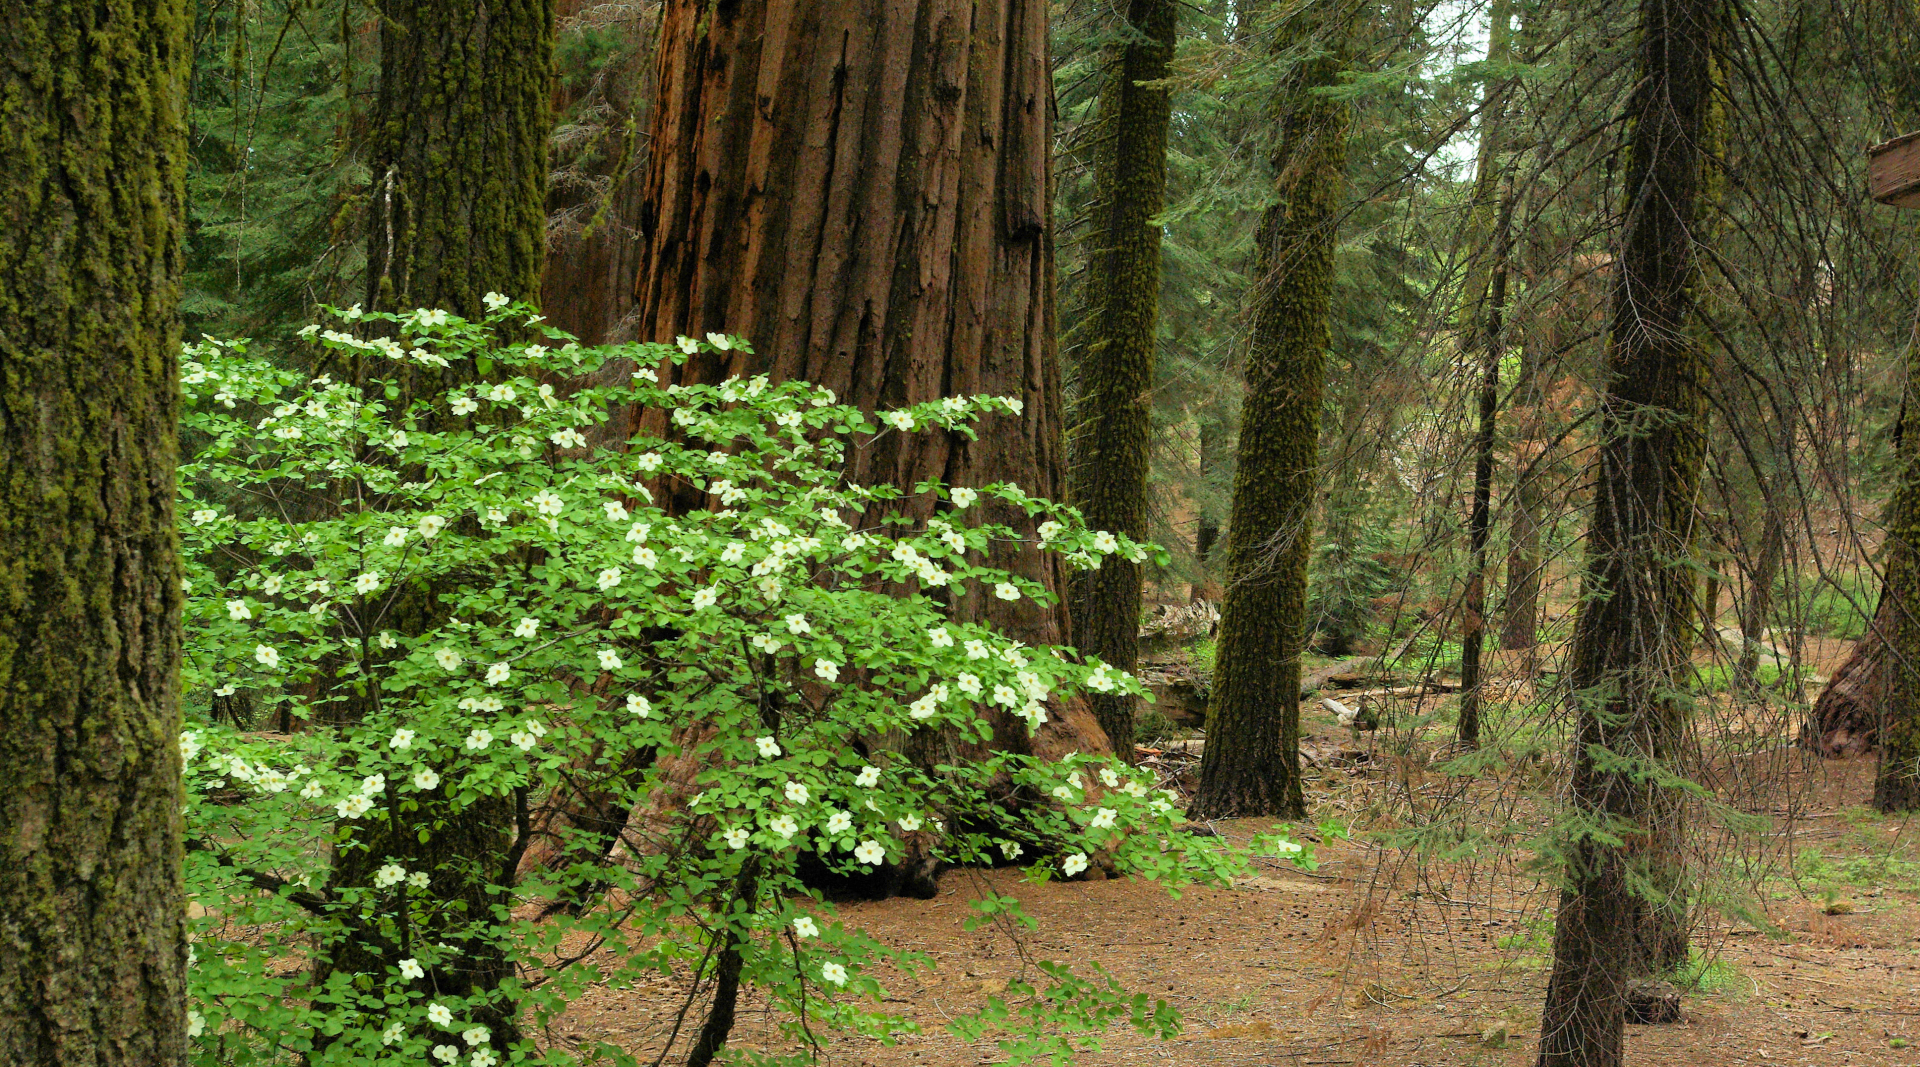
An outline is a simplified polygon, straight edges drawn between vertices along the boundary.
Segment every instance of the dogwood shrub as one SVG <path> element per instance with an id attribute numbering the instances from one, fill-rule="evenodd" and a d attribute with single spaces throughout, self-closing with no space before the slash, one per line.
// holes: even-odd
<path id="1" fill-rule="evenodd" d="M 496 298 L 486 319 L 342 312 L 305 332 L 315 376 L 249 356 L 244 342 L 189 345 L 183 367 L 189 461 L 181 469 L 187 631 L 189 887 L 195 902 L 190 1025 L 197 1063 L 635 1063 L 617 1043 L 549 1044 L 534 1037 L 591 984 L 619 989 L 662 974 L 709 981 L 725 965 L 783 1014 L 792 1053 L 754 1062 L 805 1062 L 821 1034 L 843 1029 L 884 1037 L 911 1025 L 883 1009 L 876 965 L 911 971 L 927 962 L 850 929 L 797 873 L 803 855 L 853 877 L 924 849 L 953 864 L 1026 863 L 1032 878 L 1074 876 L 1095 862 L 1171 884 L 1226 878 L 1244 859 L 1212 840 L 1173 833 L 1183 814 L 1144 774 L 1111 759 L 1040 760 L 1002 752 L 958 765 L 921 766 L 901 754 L 920 730 L 986 745 L 992 708 L 1037 727 L 1077 691 L 1139 692 L 1133 677 L 1064 649 L 1027 647 L 947 609 L 959 594 L 1048 599 L 1044 587 L 986 565 L 989 547 L 1064 554 L 1074 567 L 1151 551 L 1007 484 L 909 487 L 940 500 L 935 519 L 914 524 L 894 511 L 903 490 L 850 484 L 840 473 L 848 450 L 880 434 L 960 433 L 1018 400 L 963 396 L 870 416 L 805 383 L 659 387 L 654 368 L 737 339 L 584 348 L 545 328 L 528 308 Z M 1066 1034 L 1122 1022 L 1171 1033 L 1173 1013 L 1106 980 L 1050 963 L 954 1026 L 969 1037 L 997 1032 L 1016 1060 L 1067 1048 Z M 611 414 L 651 412 L 671 431 L 598 446 Z M 975 903 L 979 922 L 1018 912 L 1012 898 L 991 892 Z M 543 817 L 592 800 L 611 821 Z M 1038 519 L 1036 537 L 988 519 L 990 513 Z M 476 978 L 478 957 L 506 960 L 506 972 Z M 678 1037 L 690 1043 L 701 1018 L 692 1011 Z"/>

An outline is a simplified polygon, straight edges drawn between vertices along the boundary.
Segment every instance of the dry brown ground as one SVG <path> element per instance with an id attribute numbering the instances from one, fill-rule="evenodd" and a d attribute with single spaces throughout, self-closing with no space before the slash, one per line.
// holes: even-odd
<path id="1" fill-rule="evenodd" d="M 950 871 L 937 899 L 841 905 L 840 917 L 892 945 L 923 951 L 938 961 L 933 974 L 890 980 L 886 1004 L 923 1028 L 890 1047 L 866 1038 L 829 1041 L 826 1062 L 864 1067 L 971 1067 L 1005 1060 L 991 1041 L 968 1045 L 944 1030 L 947 1018 L 976 1009 L 1009 979 L 1038 979 L 1028 961 L 1100 962 L 1129 987 L 1168 1000 L 1186 1017 L 1184 1034 L 1167 1043 L 1118 1028 L 1103 1034 L 1104 1048 L 1081 1055 L 1081 1064 L 1293 1065 L 1297 1067 L 1532 1064 L 1542 984 L 1540 895 L 1521 881 L 1477 880 L 1470 900 L 1452 900 L 1425 881 L 1384 873 L 1389 854 L 1343 841 L 1324 848 L 1325 866 L 1310 876 L 1271 863 L 1255 879 L 1229 889 L 1194 889 L 1175 901 L 1155 885 L 1126 880 L 1025 885 L 1014 871 Z M 1816 768 L 1794 836 L 1795 865 L 1766 883 L 1761 902 L 1784 937 L 1736 924 L 1701 932 L 1696 941 L 1719 958 L 1711 988 L 1688 996 L 1682 1025 L 1628 1027 L 1628 1063 L 1650 1067 L 1704 1064 L 1920 1066 L 1920 828 L 1871 816 L 1858 807 L 1870 796 L 1872 763 L 1839 763 Z M 594 990 L 550 1036 L 561 1043 L 587 1036 L 619 1040 L 648 1061 L 657 1050 L 660 1025 L 684 990 L 666 981 L 646 991 Z M 1039 926 L 1016 939 L 999 930 L 966 931 L 967 899 L 989 888 L 1017 893 Z M 735 1036 L 740 1047 L 786 1052 L 765 1014 L 748 1009 Z M 1506 1026 L 1506 1047 L 1483 1040 L 1489 1028 Z M 1249 822 L 1219 824 L 1231 836 L 1257 828 Z"/>
<path id="2" fill-rule="evenodd" d="M 1121 879 L 1031 885 L 1011 871 L 949 871 L 936 899 L 839 905 L 838 916 L 890 945 L 924 952 L 938 963 L 930 975 L 885 976 L 887 1008 L 915 1021 L 922 1031 L 891 1044 L 846 1036 L 826 1042 L 824 1061 L 849 1067 L 972 1067 L 1006 1060 L 991 1040 L 967 1044 L 944 1030 L 949 1018 L 976 1010 L 1010 980 L 1042 981 L 1031 960 L 1100 964 L 1129 988 L 1172 1003 L 1184 1016 L 1184 1033 L 1165 1043 L 1118 1027 L 1101 1034 L 1103 1048 L 1080 1054 L 1081 1064 L 1282 1065 L 1289 1067 L 1520 1067 L 1534 1063 L 1551 899 L 1509 862 L 1477 862 L 1472 870 L 1434 863 L 1416 871 L 1405 856 L 1351 842 L 1327 842 L 1320 850 L 1325 865 L 1310 875 L 1273 862 L 1231 889 L 1190 889 L 1177 901 L 1153 884 Z M 1719 764 L 1723 783 L 1739 784 L 1763 811 L 1774 802 L 1772 865 L 1754 893 L 1773 931 L 1723 920 L 1694 939 L 1715 962 L 1707 986 L 1688 995 L 1681 1025 L 1628 1027 L 1628 1063 L 1633 1066 L 1920 1067 L 1920 827 L 1869 813 L 1874 763 L 1756 760 L 1750 771 L 1779 777 L 1755 790 L 1738 756 Z M 645 990 L 593 989 L 547 1037 L 560 1044 L 591 1038 L 616 1041 L 650 1063 L 686 989 L 665 979 Z M 1313 777 L 1309 797 L 1317 812 L 1366 824 L 1394 771 L 1384 760 L 1365 769 L 1322 766 Z M 1000 928 L 967 932 L 968 900 L 989 890 L 1017 894 L 1039 927 L 1015 936 Z M 767 1052 L 792 1052 L 762 1006 L 748 1002 L 734 1036 L 736 1047 Z M 1829 669 L 1848 648 L 1835 640 L 1806 650 L 1813 670 Z M 1242 837 L 1268 822 L 1217 823 L 1228 837 Z M 1306 728 L 1330 731 L 1333 723 L 1308 706 Z M 684 1035 L 669 1064 L 685 1057 Z M 1779 722 L 1755 725 L 1778 737 Z M 1738 711 L 1718 721 L 1743 725 Z"/>

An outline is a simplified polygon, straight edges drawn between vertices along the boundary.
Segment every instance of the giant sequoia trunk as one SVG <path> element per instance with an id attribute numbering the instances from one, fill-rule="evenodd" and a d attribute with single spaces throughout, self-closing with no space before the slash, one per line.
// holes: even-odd
<path id="1" fill-rule="evenodd" d="M 15 6 L 0 24 L 0 374 L 0 810 L 0 1064 L 42 1067 L 178 1065 L 186 1056 L 185 929 L 177 672 L 182 602 L 174 520 L 179 279 L 184 210 L 186 6 L 182 0 L 52 1 Z"/>
<path id="2" fill-rule="evenodd" d="M 1037 495 L 1060 499 L 1064 468 L 1052 298 L 1052 235 L 1049 211 L 1050 91 L 1045 0 L 746 0 L 725 4 L 669 0 L 662 13 L 658 99 L 652 131 L 637 299 L 637 338 L 660 341 L 718 331 L 749 338 L 754 351 L 698 356 L 667 371 L 682 384 L 756 373 L 828 386 L 844 401 L 875 409 L 979 392 L 1019 398 L 1022 414 L 989 416 L 972 442 L 957 434 L 886 435 L 850 456 L 848 475 L 856 482 L 909 487 L 930 477 L 963 487 L 1010 481 Z M 1083 704 L 1058 709 L 1031 741 L 1023 719 L 1000 713 L 993 743 L 1006 749 L 1054 754 L 1108 750 L 1103 733 Z M 954 597 L 955 617 L 987 620 L 1029 644 L 1061 643 L 1069 636 L 1061 609 L 1029 599 L 1009 603 L 971 592 Z M 1058 560 L 1008 546 L 989 561 L 1060 592 L 1066 583 Z M 921 493 L 899 502 L 898 511 L 917 523 L 933 516 L 937 500 Z M 1031 530 L 1034 519 L 997 503 L 986 509 L 988 520 Z"/>
<path id="3" fill-rule="evenodd" d="M 1144 541 L 1147 535 L 1151 401 L 1160 279 L 1160 228 L 1152 223 L 1164 202 L 1170 101 L 1165 85 L 1175 44 L 1175 0 L 1131 0 L 1099 106 L 1099 145 L 1095 159 L 1094 248 L 1090 260 L 1091 323 L 1079 371 L 1081 386 L 1070 497 L 1092 528 L 1113 530 Z M 1081 652 L 1131 672 L 1137 661 L 1142 577 L 1140 564 L 1112 554 L 1100 569 L 1075 575 L 1071 600 L 1075 637 Z M 1132 762 L 1134 696 L 1093 694 L 1089 702 L 1116 752 Z"/>
<path id="4" fill-rule="evenodd" d="M 381 77 L 372 130 L 368 305 L 381 311 L 440 307 L 471 318 L 485 315 L 483 296 L 492 291 L 527 300 L 537 296 L 544 251 L 553 0 L 385 0 L 381 5 Z M 416 811 L 346 824 L 353 831 L 334 856 L 331 888 L 366 886 L 377 868 L 391 861 L 432 873 L 434 894 L 462 906 L 439 911 L 440 920 L 405 931 L 415 940 L 452 944 L 451 962 L 416 980 L 417 989 L 484 1000 L 469 1012 L 507 1044 L 519 1038 L 517 1007 L 501 988 L 515 970 L 491 928 L 509 906 L 516 814 L 513 799 L 491 795 L 456 807 L 441 790 L 425 797 Z M 382 930 L 376 914 L 350 908 L 341 913 L 345 931 L 326 947 L 315 978 L 321 986 L 334 974 L 388 974 L 411 949 Z M 394 628 L 418 634 L 445 621 L 436 590 L 415 590 L 392 610 Z M 454 371 L 415 370 L 411 386 L 426 395 L 443 391 Z"/>
<path id="5" fill-rule="evenodd" d="M 1326 4 L 1297 15 L 1293 40 L 1282 34 L 1281 46 L 1314 40 L 1316 29 L 1337 40 L 1318 42 L 1321 50 L 1296 64 L 1280 88 L 1275 200 L 1265 212 L 1259 235 L 1259 274 L 1227 545 L 1226 582 L 1196 813 L 1209 817 L 1305 814 L 1298 753 L 1300 658 L 1305 644 L 1310 522 L 1317 481 L 1318 447 L 1337 221 L 1345 199 L 1350 107 L 1326 94 L 1344 67 L 1342 15 Z"/>
<path id="6" fill-rule="evenodd" d="M 1579 721 L 1565 875 L 1554 935 L 1554 959 L 1541 1024 L 1540 1067 L 1617 1067 L 1622 1062 L 1625 982 L 1634 970 L 1658 970 L 1686 960 L 1684 887 L 1678 860 L 1680 806 L 1647 772 L 1673 766 L 1688 725 L 1684 708 L 1671 695 L 1676 676 L 1687 667 L 1697 620 L 1694 613 L 1693 520 L 1704 458 L 1702 428 L 1707 370 L 1694 320 L 1700 260 L 1695 241 L 1709 199 L 1717 48 L 1725 15 L 1721 0 L 1642 0 L 1636 85 L 1628 104 L 1625 216 L 1608 347 L 1594 502 L 1569 671 Z"/>

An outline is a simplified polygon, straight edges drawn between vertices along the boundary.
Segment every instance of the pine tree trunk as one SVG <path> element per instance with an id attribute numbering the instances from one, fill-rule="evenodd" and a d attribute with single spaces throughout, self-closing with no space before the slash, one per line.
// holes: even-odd
<path id="1" fill-rule="evenodd" d="M 537 298 L 544 254 L 553 0 L 384 0 L 381 4 L 381 80 L 372 125 L 368 304 L 378 310 L 442 308 L 473 318 L 486 314 L 482 297 L 491 291 L 525 299 Z M 520 1039 L 518 1006 L 503 987 L 514 975 L 514 966 L 491 929 L 510 906 L 514 871 L 507 860 L 523 830 L 525 797 L 484 796 L 464 805 L 450 804 L 442 787 L 405 815 L 390 791 L 387 819 L 347 823 L 352 838 L 334 854 L 330 888 L 370 885 L 375 870 L 390 861 L 431 873 L 433 894 L 461 906 L 435 912 L 436 919 L 389 932 L 371 912 L 345 911 L 343 932 L 327 945 L 316 969 L 316 986 L 337 974 L 386 974 L 419 943 L 447 942 L 457 963 L 437 968 L 415 983 L 418 989 L 488 1000 L 467 1012 L 506 1045 Z M 420 634 L 445 621 L 434 592 L 419 592 L 394 609 L 394 628 Z M 416 371 L 412 387 L 434 394 L 449 386 L 454 372 Z"/>
<path id="2" fill-rule="evenodd" d="M 849 456 L 848 475 L 857 483 L 911 486 L 930 477 L 963 487 L 1010 481 L 1037 495 L 1060 500 L 1064 473 L 1060 387 L 1053 331 L 1049 81 L 1045 0 L 742 0 L 727 5 L 669 0 L 662 13 L 660 64 L 641 237 L 636 336 L 655 341 L 720 332 L 747 337 L 753 348 L 663 368 L 663 379 L 692 384 L 757 373 L 827 386 L 844 401 L 874 409 L 980 392 L 1021 399 L 1022 414 L 987 417 L 973 441 L 956 434 L 887 435 Z M 1051 755 L 1109 751 L 1105 735 L 1083 703 L 1060 708 L 1032 740 L 1022 719 L 996 712 L 994 746 Z M 1028 644 L 1065 643 L 1069 633 L 1064 610 L 1026 598 L 1011 603 L 970 591 L 954 598 L 954 617 L 986 620 Z M 1059 592 L 1066 586 L 1058 559 L 1008 546 L 987 561 Z M 898 512 L 915 523 L 932 517 L 938 501 L 920 493 L 898 502 Z M 1031 531 L 1034 519 L 998 503 L 983 508 L 987 520 Z M 665 420 L 655 412 L 641 428 L 663 434 Z"/>
<path id="3" fill-rule="evenodd" d="M 174 517 L 177 399 L 188 14 L 183 0 L 48 0 L 15 7 L 0 19 L 0 260 L 0 784 L 0 1063 L 30 1067 L 172 1067 L 186 1056 L 185 925 L 178 665 L 182 598 Z"/>
<path id="4" fill-rule="evenodd" d="M 552 60 L 553 0 L 380 0 L 380 88 L 372 114 L 368 154 L 371 169 L 368 308 L 381 310 L 439 307 L 471 318 L 485 314 L 482 297 L 493 290 L 517 299 L 537 299 L 543 262 Z"/>
<path id="5" fill-rule="evenodd" d="M 1258 238 L 1259 270 L 1231 514 L 1227 532 L 1226 593 L 1219 630 L 1200 785 L 1192 810 L 1203 817 L 1272 815 L 1297 818 L 1305 815 L 1298 753 L 1300 661 L 1305 642 L 1310 523 L 1317 481 L 1318 444 L 1338 216 L 1345 199 L 1349 106 L 1317 91 L 1334 86 L 1344 65 L 1344 41 L 1331 41 L 1291 71 L 1280 90 L 1275 199 L 1265 213 Z M 1277 49 L 1311 37 L 1315 29 L 1344 34 L 1344 17 L 1321 7 L 1298 13 L 1295 31 L 1278 35 Z"/>
<path id="6" fill-rule="evenodd" d="M 1462 748 L 1477 749 L 1480 743 L 1483 676 L 1482 651 L 1486 630 L 1486 589 L 1488 578 L 1488 543 L 1491 526 L 1491 494 L 1499 383 L 1499 366 L 1503 350 L 1501 316 L 1504 307 L 1507 276 L 1504 268 L 1496 271 L 1488 296 L 1485 344 L 1476 435 L 1473 499 L 1469 523 L 1469 573 L 1464 606 L 1461 688 L 1457 725 L 1457 739 Z"/>
<path id="7" fill-rule="evenodd" d="M 1756 691 L 1759 660 L 1768 618 L 1772 608 L 1773 586 L 1783 561 L 1784 549 L 1784 529 L 1778 510 L 1768 501 L 1760 504 L 1765 510 L 1760 554 L 1754 565 L 1746 596 L 1739 612 L 1742 646 L 1735 664 L 1734 678 L 1737 689 L 1748 694 Z"/>
<path id="8" fill-rule="evenodd" d="M 1090 260 L 1092 319 L 1086 352 L 1080 361 L 1081 409 L 1069 497 L 1091 527 L 1119 532 L 1142 541 L 1147 537 L 1152 388 L 1160 280 L 1160 229 L 1153 223 L 1165 196 L 1169 93 L 1161 83 L 1169 74 L 1175 39 L 1175 0 L 1131 0 L 1099 106 L 1099 145 L 1094 166 L 1098 203 L 1094 210 L 1096 246 Z M 1113 554 L 1098 569 L 1073 576 L 1070 601 L 1076 641 L 1082 653 L 1131 672 L 1137 661 L 1142 582 L 1141 565 Z M 1089 701 L 1116 754 L 1132 762 L 1134 696 L 1093 694 Z"/>
<path id="9" fill-rule="evenodd" d="M 1679 806 L 1659 786 L 1640 780 L 1651 766 L 1671 767 L 1688 725 L 1684 709 L 1667 694 L 1689 659 L 1694 615 L 1693 519 L 1704 458 L 1703 420 L 1707 365 L 1697 341 L 1694 294 L 1702 273 L 1693 235 L 1704 228 L 1715 124 L 1716 55 L 1726 16 L 1720 0 L 1642 0 L 1637 83 L 1628 105 L 1625 224 L 1616 272 L 1594 503 L 1569 673 L 1579 717 L 1570 819 L 1611 821 L 1623 845 L 1573 830 L 1554 938 L 1554 962 L 1542 1016 L 1539 1067 L 1617 1067 L 1622 1063 L 1625 981 L 1635 970 L 1659 970 L 1686 959 L 1683 883 L 1677 854 Z M 1597 748 L 1632 762 L 1625 769 L 1595 760 Z"/>

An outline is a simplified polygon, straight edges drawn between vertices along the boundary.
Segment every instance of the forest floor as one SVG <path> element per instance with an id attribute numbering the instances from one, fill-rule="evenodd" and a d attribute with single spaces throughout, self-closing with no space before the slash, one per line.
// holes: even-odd
<path id="1" fill-rule="evenodd" d="M 1176 900 L 1158 885 L 1130 879 L 1028 883 L 1017 869 L 947 871 L 935 899 L 839 904 L 838 918 L 890 945 L 927 954 L 936 967 L 916 975 L 881 974 L 886 1003 L 921 1029 L 888 1045 L 868 1037 L 836 1036 L 823 1047 L 825 1062 L 853 1067 L 970 1067 L 1007 1060 L 992 1039 L 965 1042 L 945 1029 L 949 1019 L 978 1010 L 1011 979 L 1043 984 L 1036 961 L 1102 966 L 1127 988 L 1171 1003 L 1184 1018 L 1182 1034 L 1168 1042 L 1114 1026 L 1075 1061 L 1082 1064 L 1287 1065 L 1294 1067 L 1517 1067 L 1534 1063 L 1551 933 L 1552 894 L 1524 869 L 1525 855 L 1422 861 L 1364 840 L 1324 840 L 1312 873 L 1270 860 L 1230 888 L 1189 888 Z M 1711 832 L 1696 834 L 1695 850 L 1722 873 L 1715 887 L 1759 910 L 1742 919 L 1715 918 L 1696 932 L 1682 1023 L 1628 1026 L 1628 1063 L 1640 1067 L 1729 1064 L 1810 1067 L 1920 1067 L 1920 826 L 1871 812 L 1873 760 L 1820 762 L 1797 751 L 1776 722 L 1760 751 L 1725 752 L 1714 774 L 1724 799 L 1744 787 L 1742 806 L 1772 817 L 1733 848 Z M 1308 704 L 1309 802 L 1315 812 L 1365 830 L 1396 826 L 1391 796 L 1442 798 L 1459 780 L 1410 769 L 1406 759 L 1347 760 L 1355 739 Z M 648 1063 L 687 992 L 684 983 L 664 978 L 647 990 L 591 990 L 546 1037 L 561 1045 L 591 1037 L 618 1042 Z M 967 930 L 968 901 L 990 892 L 1016 894 L 1037 928 Z M 793 1052 L 764 1004 L 747 1001 L 733 1036 L 736 1050 Z M 1478 810 L 1492 812 L 1520 781 L 1539 799 L 1558 787 L 1522 764 L 1517 777 L 1491 784 Z M 1244 839 L 1271 826 L 1270 819 L 1210 823 L 1227 838 Z M 1168 785 L 1190 785 L 1191 766 L 1165 768 Z"/>
<path id="2" fill-rule="evenodd" d="M 1126 987 L 1172 1003 L 1184 1017 L 1184 1032 L 1169 1042 L 1114 1027 L 1077 1063 L 1415 1067 L 1532 1064 L 1550 933 L 1546 897 L 1530 880 L 1491 872 L 1451 889 L 1441 868 L 1414 873 L 1384 849 L 1334 840 L 1321 846 L 1322 868 L 1309 874 L 1275 862 L 1230 889 L 1192 888 L 1175 900 L 1157 885 L 1126 879 L 1026 884 L 1015 870 L 947 872 L 937 899 L 841 904 L 838 916 L 886 943 L 926 953 L 938 966 L 927 975 L 886 977 L 888 1008 L 916 1021 L 922 1030 L 890 1045 L 849 1036 L 828 1043 L 826 1062 L 859 1067 L 969 1067 L 1006 1060 L 991 1040 L 968 1043 L 945 1031 L 947 1019 L 978 1009 L 1010 979 L 1040 982 L 1033 960 L 1102 965 Z M 1871 761 L 1815 764 L 1788 859 L 1758 887 L 1768 929 L 1725 920 L 1694 935 L 1703 958 L 1680 1025 L 1628 1026 L 1628 1063 L 1648 1067 L 1712 1064 L 1920 1066 L 1920 827 L 1870 813 Z M 647 1062 L 685 987 L 665 979 L 650 991 L 591 991 L 549 1039 L 564 1043 L 586 1036 L 620 1041 Z M 967 901 L 989 890 L 1017 894 L 1039 926 L 1016 936 L 999 929 L 966 930 Z M 737 1048 L 789 1052 L 762 1006 L 748 1003 L 734 1036 Z M 1269 824 L 1247 820 L 1213 824 L 1232 838 Z"/>

